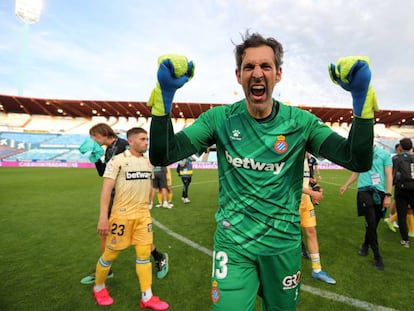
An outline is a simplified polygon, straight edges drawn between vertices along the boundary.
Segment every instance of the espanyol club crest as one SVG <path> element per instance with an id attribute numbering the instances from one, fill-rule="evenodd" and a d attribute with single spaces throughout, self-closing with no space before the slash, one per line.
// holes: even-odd
<path id="1" fill-rule="evenodd" d="M 277 138 L 276 142 L 274 144 L 274 149 L 277 153 L 281 154 L 286 152 L 288 149 L 288 145 L 286 141 L 285 140 L 285 136 L 281 135 L 280 134 Z"/>
<path id="2" fill-rule="evenodd" d="M 220 291 L 217 286 L 219 286 L 218 285 L 217 281 L 213 281 L 212 284 L 211 292 L 211 296 L 212 302 L 217 303 L 220 299 Z"/>

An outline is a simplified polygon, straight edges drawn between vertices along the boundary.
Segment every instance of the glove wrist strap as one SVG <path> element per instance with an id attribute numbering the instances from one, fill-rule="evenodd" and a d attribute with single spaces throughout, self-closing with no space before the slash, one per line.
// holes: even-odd
<path id="1" fill-rule="evenodd" d="M 176 90 L 166 90 L 161 88 L 159 83 L 157 81 L 157 84 L 154 88 L 151 94 L 148 104 L 148 106 L 152 107 L 152 114 L 158 116 L 163 116 L 168 114 L 171 112 L 171 108 L 173 100 L 175 93 Z"/>

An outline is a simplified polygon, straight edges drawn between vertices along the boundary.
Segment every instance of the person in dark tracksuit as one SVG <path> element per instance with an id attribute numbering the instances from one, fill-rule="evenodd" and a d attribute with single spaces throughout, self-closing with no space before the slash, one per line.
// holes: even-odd
<path id="1" fill-rule="evenodd" d="M 189 157 L 188 157 L 178 162 L 177 169 L 176 169 L 178 174 L 181 179 L 183 184 L 182 199 L 182 200 L 185 204 L 190 203 L 190 199 L 188 197 L 188 193 L 190 184 L 192 180 L 193 168 L 192 163 L 194 159 L 195 158 Z"/>

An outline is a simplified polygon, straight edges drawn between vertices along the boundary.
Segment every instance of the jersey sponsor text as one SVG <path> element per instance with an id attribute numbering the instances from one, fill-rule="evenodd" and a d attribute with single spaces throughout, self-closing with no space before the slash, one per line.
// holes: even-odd
<path id="1" fill-rule="evenodd" d="M 262 171 L 273 171 L 273 174 L 279 174 L 284 166 L 286 162 L 274 163 L 268 163 L 258 162 L 251 158 L 240 158 L 234 157 L 234 158 L 226 151 L 225 150 L 225 154 L 227 161 L 235 167 L 255 170 Z"/>
<path id="2" fill-rule="evenodd" d="M 137 171 L 133 172 L 125 172 L 126 181 L 127 180 L 140 180 L 151 179 L 152 177 L 152 176 L 151 172 L 147 171 Z"/>

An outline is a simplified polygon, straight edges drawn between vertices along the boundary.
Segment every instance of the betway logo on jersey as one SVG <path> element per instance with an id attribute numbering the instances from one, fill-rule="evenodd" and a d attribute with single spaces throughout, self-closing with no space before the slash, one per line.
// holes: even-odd
<path id="1" fill-rule="evenodd" d="M 231 155 L 226 151 L 225 150 L 225 154 L 227 161 L 235 167 L 255 170 L 262 171 L 273 171 L 273 174 L 279 174 L 284 166 L 286 162 L 274 163 L 268 163 L 258 162 L 251 158 L 241 158 L 231 157 Z"/>
<path id="2" fill-rule="evenodd" d="M 145 171 L 137 171 L 133 172 L 126 172 L 125 174 L 126 180 L 138 180 L 147 179 L 151 179 L 152 175 L 151 172 Z"/>

